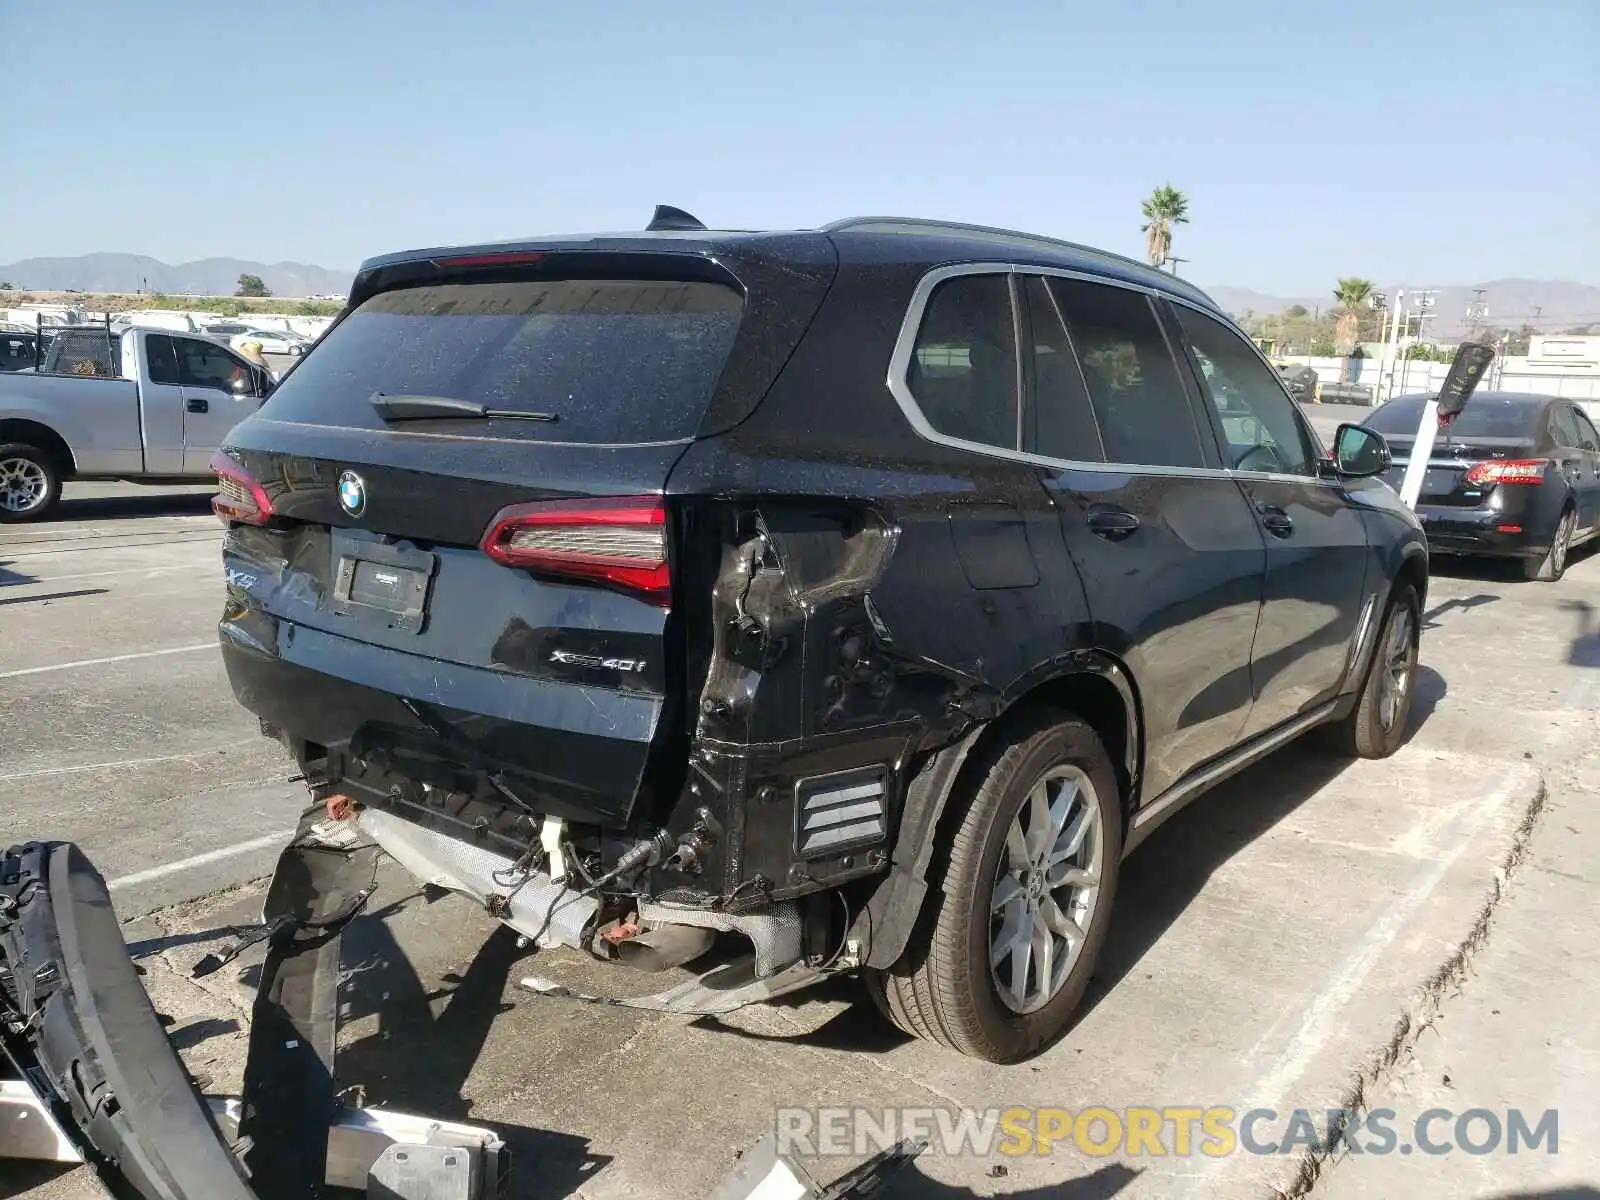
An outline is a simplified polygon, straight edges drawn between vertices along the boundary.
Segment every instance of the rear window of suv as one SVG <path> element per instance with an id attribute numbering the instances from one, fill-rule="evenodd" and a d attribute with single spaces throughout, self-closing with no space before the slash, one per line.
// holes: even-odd
<path id="1" fill-rule="evenodd" d="M 451 397 L 514 412 L 555 414 L 554 422 L 446 420 L 410 421 L 393 426 L 408 431 L 600 444 L 669 441 L 693 437 L 705 413 L 739 328 L 743 297 L 731 288 L 713 283 L 585 279 L 427 285 L 387 292 L 365 301 L 328 334 L 298 368 L 288 374 L 263 409 L 263 416 L 293 422 L 382 427 L 369 402 L 373 393 Z"/>

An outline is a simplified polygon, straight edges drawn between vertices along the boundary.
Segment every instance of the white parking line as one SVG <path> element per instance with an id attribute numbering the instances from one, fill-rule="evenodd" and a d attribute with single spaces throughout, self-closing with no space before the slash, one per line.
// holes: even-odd
<path id="1" fill-rule="evenodd" d="M 13 678 L 89 666 L 95 666 L 154 657 L 218 649 L 218 642 L 214 641 L 164 649 L 91 659 L 70 661 L 65 663 L 0 672 L 0 679 Z"/>
<path id="2" fill-rule="evenodd" d="M 294 829 L 284 829 L 269 834 L 163 865 L 126 875 L 107 882 L 108 890 L 113 891 L 154 881 L 200 867 L 285 843 L 293 836 Z"/>
<path id="3" fill-rule="evenodd" d="M 187 753 L 99 762 L 67 766 L 37 769 L 0 775 L 0 783 L 58 775 L 135 767 L 170 762 L 185 762 L 198 768 L 200 757 L 231 748 L 234 743 L 201 748 Z"/>

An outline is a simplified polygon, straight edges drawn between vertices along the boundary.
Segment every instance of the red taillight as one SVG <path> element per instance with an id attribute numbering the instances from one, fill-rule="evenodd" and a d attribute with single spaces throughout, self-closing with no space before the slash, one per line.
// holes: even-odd
<path id="1" fill-rule="evenodd" d="M 1508 460 L 1483 461 L 1474 465 L 1466 472 L 1465 482 L 1477 486 L 1487 486 L 1499 484 L 1518 485 L 1538 485 L 1544 482 L 1547 460 L 1541 459 Z"/>
<path id="2" fill-rule="evenodd" d="M 224 524 L 241 523 L 264 526 L 273 515 L 272 503 L 260 484 L 235 461 L 219 450 L 211 459 L 210 468 L 218 477 L 218 491 L 212 500 L 212 510 Z"/>
<path id="3" fill-rule="evenodd" d="M 1467 474 L 1467 482 L 1479 486 L 1490 486 L 1496 483 L 1544 483 L 1544 470 L 1550 463 L 1545 458 L 1499 458 L 1484 462 L 1475 462 Z"/>
<path id="4" fill-rule="evenodd" d="M 663 608 L 670 604 L 670 569 L 667 561 L 665 507 L 660 497 L 628 497 L 565 502 L 537 502 L 510 506 L 496 515 L 482 541 L 481 550 L 504 565 L 535 570 L 546 574 L 608 585 L 637 595 Z"/>

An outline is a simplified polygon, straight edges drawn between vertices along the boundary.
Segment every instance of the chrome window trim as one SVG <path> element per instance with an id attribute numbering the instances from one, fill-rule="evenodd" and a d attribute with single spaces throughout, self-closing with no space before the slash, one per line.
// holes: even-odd
<path id="1" fill-rule="evenodd" d="M 970 275 L 1042 276 L 1066 278 L 1121 289 L 1188 305 L 1203 315 L 1218 319 L 1218 313 L 1159 289 L 1111 277 L 1057 267 L 996 261 L 975 261 L 935 267 L 924 274 L 914 290 L 894 343 L 885 384 L 913 430 L 925 441 L 997 459 L 1060 470 L 1242 481 L 1268 481 L 1336 487 L 1341 484 L 1314 476 L 1267 472 L 1241 471 L 1217 467 L 1185 467 L 1058 458 L 967 440 L 940 432 L 929 423 L 909 387 L 909 367 L 927 304 L 935 287 L 947 280 Z M 1296 415 L 1311 433 L 1314 445 L 1322 446 L 1296 406 Z M 1013 291 L 1013 327 L 1020 320 Z M 1017 361 L 1021 370 L 1021 338 L 1016 345 Z"/>

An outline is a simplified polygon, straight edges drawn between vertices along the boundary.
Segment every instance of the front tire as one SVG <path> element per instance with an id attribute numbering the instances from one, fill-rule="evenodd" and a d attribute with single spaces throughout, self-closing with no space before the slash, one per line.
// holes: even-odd
<path id="1" fill-rule="evenodd" d="M 1379 759 L 1391 756 L 1404 740 L 1414 692 L 1420 633 L 1420 603 L 1415 589 L 1405 583 L 1397 587 L 1386 614 L 1356 706 L 1348 716 L 1331 728 L 1335 747 L 1352 757 Z"/>
<path id="2" fill-rule="evenodd" d="M 60 498 L 62 481 L 60 469 L 51 455 L 30 444 L 20 443 L 0 444 L 0 523 L 19 523 L 42 519 L 53 510 Z"/>
<path id="3" fill-rule="evenodd" d="M 1029 1057 L 1064 1033 L 1088 983 L 1109 924 L 1123 844 L 1122 810 L 1117 778 L 1110 759 L 1094 730 L 1074 717 L 1053 714 L 1030 723 L 983 759 L 971 791 L 951 797 L 965 809 L 946 853 L 935 863 L 927 903 L 906 954 L 889 970 L 866 969 L 866 986 L 875 1003 L 904 1031 L 980 1059 L 1008 1064 Z"/>
<path id="4" fill-rule="evenodd" d="M 1522 560 L 1525 578 L 1530 581 L 1555 582 L 1562 578 L 1566 569 L 1576 529 L 1576 510 L 1569 505 L 1562 512 L 1552 538 L 1552 544 L 1542 558 Z"/>

